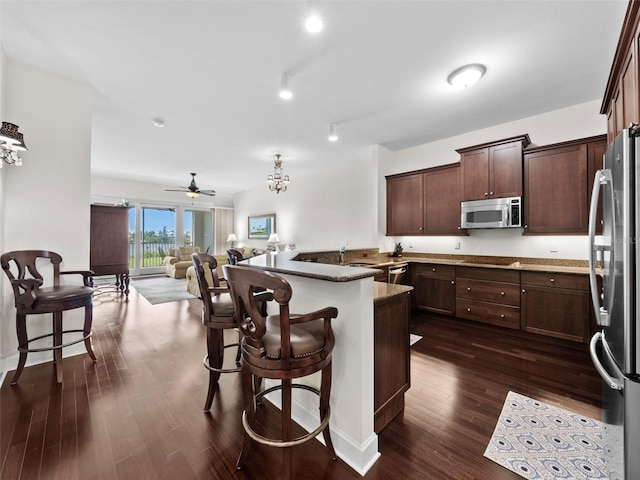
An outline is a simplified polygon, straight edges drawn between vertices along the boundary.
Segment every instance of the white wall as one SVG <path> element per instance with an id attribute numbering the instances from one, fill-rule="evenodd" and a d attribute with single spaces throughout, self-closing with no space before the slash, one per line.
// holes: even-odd
<path id="1" fill-rule="evenodd" d="M 287 191 L 279 194 L 268 190 L 266 182 L 263 188 L 254 189 L 237 194 L 234 198 L 235 210 L 235 232 L 241 245 L 249 245 L 258 248 L 265 248 L 266 240 L 251 240 L 247 238 L 247 216 L 271 213 L 276 213 L 276 229 L 281 243 L 295 243 L 299 250 L 338 249 L 347 243 L 349 248 L 368 248 L 378 246 L 377 231 L 377 168 L 373 152 L 370 160 L 355 163 L 336 170 L 329 170 L 306 176 L 292 178 Z"/>
<path id="2" fill-rule="evenodd" d="M 533 145 L 544 145 L 607 133 L 605 116 L 599 114 L 600 99 L 563 109 L 452 137 L 396 152 L 377 146 L 379 174 L 378 187 L 380 194 L 378 200 L 378 217 L 379 233 L 384 250 L 392 250 L 395 241 L 400 241 L 407 251 L 438 253 L 509 256 L 544 258 L 587 259 L 588 245 L 586 236 L 546 236 L 522 235 L 522 229 L 504 230 L 482 230 L 472 231 L 469 236 L 384 237 L 386 225 L 386 186 L 384 176 L 414 170 L 452 163 L 459 162 L 459 155 L 454 150 L 522 134 L 528 134 Z M 454 249 L 456 242 L 460 242 L 460 249 Z"/>
<path id="3" fill-rule="evenodd" d="M 130 203 L 139 202 L 147 203 L 156 202 L 160 204 L 193 206 L 214 208 L 216 207 L 233 208 L 233 198 L 229 195 L 218 194 L 214 197 L 202 195 L 194 200 L 179 192 L 165 192 L 166 188 L 174 188 L 180 184 L 170 185 L 163 185 L 91 175 L 90 188 L 92 201 L 98 202 L 119 203 L 121 199 L 127 199 Z M 188 185 L 190 178 L 185 178 L 181 185 Z"/>
<path id="4" fill-rule="evenodd" d="M 22 153 L 24 164 L 21 168 L 4 166 L 4 201 L 5 215 L 2 227 L 4 238 L 3 251 L 30 249 L 52 250 L 63 256 L 62 270 L 85 270 L 89 268 L 91 118 L 92 104 L 92 89 L 87 85 L 73 81 L 5 59 L 2 66 L 5 94 L 2 109 L 2 118 L 19 125 L 29 151 Z M 4 360 L 3 370 L 16 368 L 16 342 L 13 301 L 6 281 L 4 291 L 3 321 L 1 323 L 0 358 Z M 83 316 L 82 308 L 65 314 L 65 327 L 81 328 Z M 42 322 L 32 320 L 29 326 L 31 335 L 50 332 L 50 318 L 42 318 Z M 50 351 L 39 354 L 30 354 L 29 363 L 51 358 Z M 82 343 L 64 351 L 66 355 L 85 350 Z"/>

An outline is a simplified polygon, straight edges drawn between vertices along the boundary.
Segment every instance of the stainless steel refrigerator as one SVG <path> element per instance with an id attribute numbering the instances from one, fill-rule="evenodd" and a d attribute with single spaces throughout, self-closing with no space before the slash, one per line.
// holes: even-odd
<path id="1" fill-rule="evenodd" d="M 640 291 L 640 281 L 638 277 L 640 257 L 638 249 L 636 228 L 640 228 L 639 212 L 640 169 L 640 131 L 625 129 L 615 140 L 606 152 L 604 159 L 604 168 L 596 173 L 591 201 L 589 228 L 590 246 L 589 255 L 591 290 L 599 331 L 591 338 L 590 351 L 594 366 L 604 381 L 602 419 L 604 423 L 605 449 L 606 460 L 610 480 L 640 480 L 640 303 L 638 299 Z M 602 201 L 602 232 L 596 236 L 597 211 L 600 198 Z"/>

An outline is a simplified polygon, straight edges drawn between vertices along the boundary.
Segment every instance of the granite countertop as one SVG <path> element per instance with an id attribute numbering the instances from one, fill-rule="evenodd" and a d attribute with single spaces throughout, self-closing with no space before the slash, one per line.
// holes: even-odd
<path id="1" fill-rule="evenodd" d="M 281 254 L 275 255 L 265 254 L 247 259 L 240 262 L 237 264 L 248 266 L 282 274 L 289 274 L 304 277 L 334 282 L 348 282 L 374 276 L 381 271 L 375 268 L 358 267 L 292 260 L 290 256 Z M 285 254 L 289 252 L 282 252 Z"/>
<path id="2" fill-rule="evenodd" d="M 414 287 L 405 285 L 385 283 L 386 282 L 374 282 L 374 303 L 379 302 L 385 299 L 412 291 Z"/>

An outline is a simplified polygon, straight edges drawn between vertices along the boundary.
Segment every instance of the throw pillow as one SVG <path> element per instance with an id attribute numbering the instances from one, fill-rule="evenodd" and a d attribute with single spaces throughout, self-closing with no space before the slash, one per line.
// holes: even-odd
<path id="1" fill-rule="evenodd" d="M 253 256 L 254 254 L 255 249 L 252 247 L 243 247 L 242 250 L 242 254 L 244 258 L 248 258 Z"/>

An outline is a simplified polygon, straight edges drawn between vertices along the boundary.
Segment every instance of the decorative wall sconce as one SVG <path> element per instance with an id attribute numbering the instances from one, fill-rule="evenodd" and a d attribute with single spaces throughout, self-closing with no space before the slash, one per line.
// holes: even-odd
<path id="1" fill-rule="evenodd" d="M 274 168 L 274 173 L 269 175 L 267 181 L 269 190 L 278 193 L 286 191 L 288 185 L 290 181 L 288 175 L 283 175 L 282 160 L 280 159 L 281 155 L 276 153 L 276 158 Z"/>
<path id="2" fill-rule="evenodd" d="M 0 168 L 2 168 L 3 163 L 16 166 L 22 166 L 22 158 L 18 155 L 18 151 L 27 151 L 27 149 L 23 138 L 23 134 L 18 131 L 19 127 L 17 125 L 7 122 L 2 122 L 2 125 L 0 129 L 0 158 L 4 161 L 0 163 Z"/>

